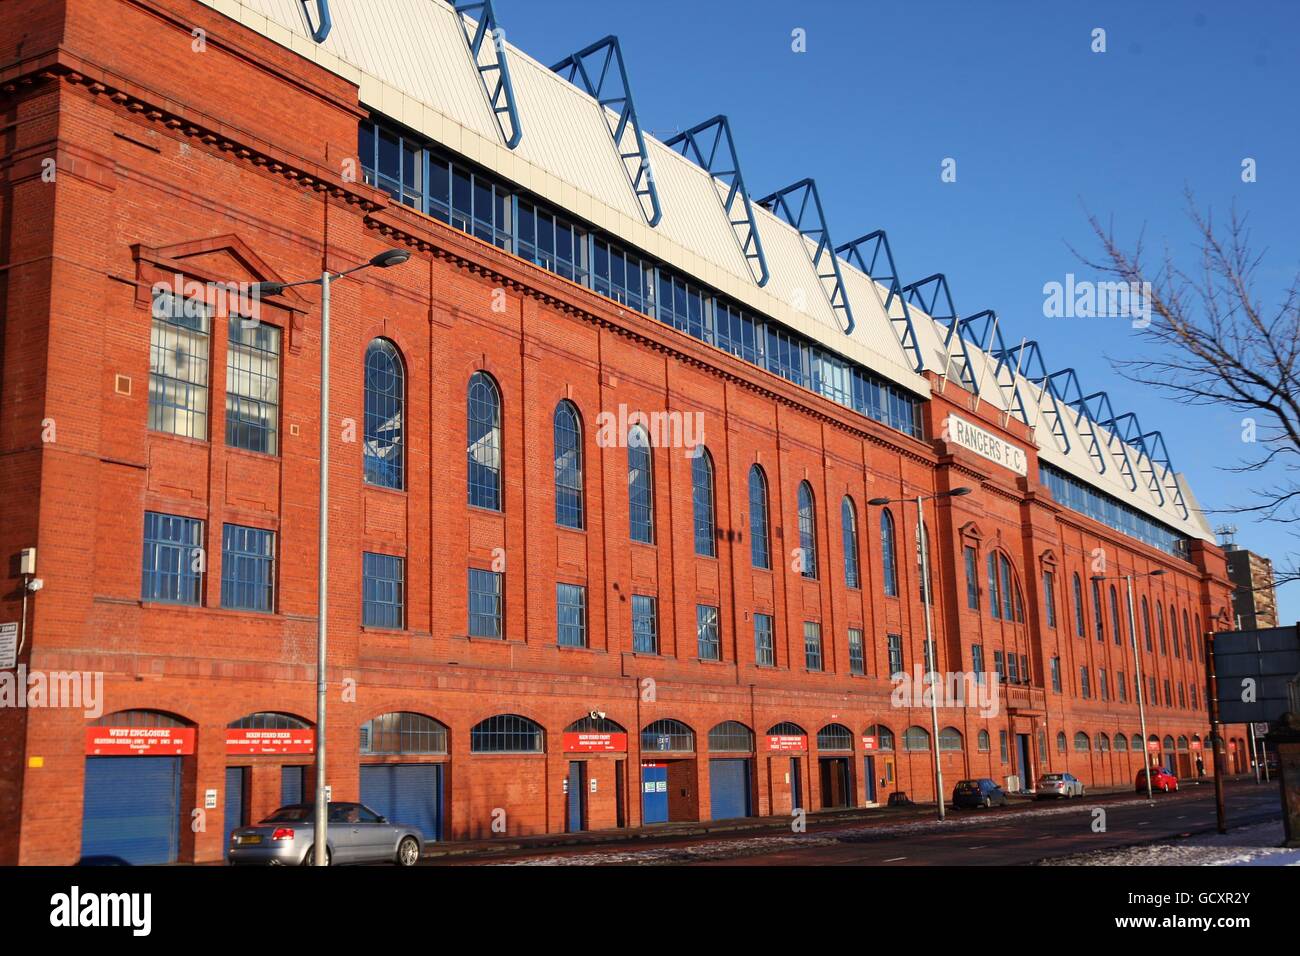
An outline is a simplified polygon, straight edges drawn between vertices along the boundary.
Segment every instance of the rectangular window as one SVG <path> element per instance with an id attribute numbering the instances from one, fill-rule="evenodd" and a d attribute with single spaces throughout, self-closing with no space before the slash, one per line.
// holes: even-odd
<path id="1" fill-rule="evenodd" d="M 1030 684 L 1030 674 L 1028 662 L 1026 655 L 1020 655 L 1021 669 L 1021 675 L 1022 683 L 1026 684 Z"/>
<path id="2" fill-rule="evenodd" d="M 1054 574 L 1049 571 L 1043 571 L 1043 577 L 1044 597 L 1047 623 L 1049 628 L 1055 628 L 1057 624 L 1054 582 Z"/>
<path id="3" fill-rule="evenodd" d="M 1004 652 L 999 650 L 995 650 L 994 655 L 994 662 L 995 672 L 998 674 L 1000 683 L 1007 683 L 1007 674 L 1004 656 Z"/>
<path id="4" fill-rule="evenodd" d="M 470 636 L 496 638 L 503 638 L 502 619 L 503 601 L 501 573 L 471 568 L 468 572 L 468 632 Z"/>
<path id="5" fill-rule="evenodd" d="M 1104 629 L 1102 601 L 1099 583 L 1096 581 L 1092 581 L 1092 597 L 1096 637 L 1099 642 L 1104 641 Z"/>
<path id="6" fill-rule="evenodd" d="M 1186 702 L 1185 689 L 1183 683 L 1180 682 L 1177 687 L 1178 699 L 1178 704 L 1179 708 L 1186 708 Z"/>
<path id="7" fill-rule="evenodd" d="M 556 590 L 557 610 L 557 642 L 560 646 L 571 647 L 587 647 L 586 587 L 578 585 L 559 583 Z"/>
<path id="8" fill-rule="evenodd" d="M 979 610 L 979 591 L 977 553 L 973 546 L 966 546 L 964 550 L 967 600 L 968 609 Z"/>
<path id="9" fill-rule="evenodd" d="M 202 577 L 205 562 L 203 542 L 203 522 L 198 519 L 150 512 L 146 512 L 144 518 L 144 537 L 142 583 L 142 600 L 193 605 L 200 605 Z"/>
<path id="10" fill-rule="evenodd" d="M 1061 693 L 1062 687 L 1061 683 L 1060 662 L 1060 657 L 1053 657 L 1051 660 L 1051 676 L 1052 690 L 1056 693 Z"/>
<path id="11" fill-rule="evenodd" d="M 999 733 L 999 737 L 1000 759 L 1003 764 L 1007 763 L 1009 758 L 1008 737 L 1008 732 L 1002 729 Z"/>
<path id="12" fill-rule="evenodd" d="M 152 301 L 148 426 L 152 430 L 206 440 L 208 436 L 210 310 L 206 304 L 195 299 L 178 297 L 168 292 L 158 292 Z"/>
<path id="13" fill-rule="evenodd" d="M 1012 684 L 1017 684 L 1020 682 L 1019 671 L 1019 665 L 1017 656 L 1014 652 L 1007 655 L 1008 675 L 1008 682 Z"/>
<path id="14" fill-rule="evenodd" d="M 1165 707 L 1173 707 L 1172 700 L 1170 680 L 1164 680 L 1163 685 Z"/>
<path id="15" fill-rule="evenodd" d="M 249 610 L 268 613 L 274 611 L 274 575 L 275 537 L 274 532 L 226 523 L 223 528 L 221 603 L 224 608 Z"/>
<path id="16" fill-rule="evenodd" d="M 633 594 L 632 599 L 632 623 L 633 649 L 635 653 L 659 654 L 657 610 L 657 598 L 650 596 Z"/>
<path id="17" fill-rule="evenodd" d="M 1091 693 L 1088 666 L 1082 666 L 1080 669 L 1080 679 L 1081 695 L 1083 699 L 1090 699 Z"/>
<path id="18" fill-rule="evenodd" d="M 997 553 L 990 551 L 987 557 L 987 571 L 990 614 L 995 619 L 1000 618 L 1000 604 L 999 585 L 997 567 Z"/>
<path id="19" fill-rule="evenodd" d="M 697 627 L 698 655 L 701 660 L 717 661 L 721 659 L 720 652 L 720 639 L 718 607 L 708 605 L 697 605 Z"/>
<path id="20" fill-rule="evenodd" d="M 887 639 L 890 674 L 891 677 L 904 671 L 904 660 L 901 635 L 895 634 L 890 634 Z"/>
<path id="21" fill-rule="evenodd" d="M 807 671 L 819 671 L 823 670 L 821 627 L 818 622 L 804 622 L 805 657 Z"/>
<path id="22" fill-rule="evenodd" d="M 923 646 L 923 654 L 925 662 L 925 668 L 927 674 L 937 671 L 937 665 L 934 642 L 930 639 L 925 639 Z"/>
<path id="23" fill-rule="evenodd" d="M 982 684 L 986 683 L 984 653 L 982 645 L 972 645 L 972 666 L 977 684 Z"/>
<path id="24" fill-rule="evenodd" d="M 774 643 L 774 626 L 773 617 L 767 614 L 755 613 L 754 618 L 754 634 L 755 640 L 756 662 L 759 666 L 775 666 Z"/>
<path id="25" fill-rule="evenodd" d="M 373 627 L 400 629 L 404 628 L 404 559 L 400 557 L 368 552 L 363 552 L 363 625 Z"/>
<path id="26" fill-rule="evenodd" d="M 850 673 L 854 675 L 863 675 L 865 671 L 863 641 L 863 634 L 861 630 L 856 628 L 849 628 L 848 634 Z"/>
<path id="27" fill-rule="evenodd" d="M 231 315 L 228 326 L 226 401 L 226 441 L 228 446 L 273 455 L 278 453 L 279 372 L 281 329 Z"/>
<path id="28" fill-rule="evenodd" d="M 1109 689 L 1108 676 L 1105 669 L 1099 669 L 1098 676 L 1098 681 L 1100 696 L 1101 700 L 1105 701 L 1109 700 Z"/>
<path id="29" fill-rule="evenodd" d="M 1122 702 L 1127 702 L 1127 685 L 1125 675 L 1123 671 L 1116 671 L 1116 688 L 1119 700 Z"/>

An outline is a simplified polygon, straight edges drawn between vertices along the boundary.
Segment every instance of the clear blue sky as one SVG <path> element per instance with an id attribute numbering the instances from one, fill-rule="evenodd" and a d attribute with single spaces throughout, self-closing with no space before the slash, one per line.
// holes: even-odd
<path id="1" fill-rule="evenodd" d="M 1250 448 L 1241 442 L 1241 413 L 1184 406 L 1120 378 L 1108 361 L 1150 352 L 1124 319 L 1043 318 L 1043 284 L 1066 277 L 1093 278 L 1066 245 L 1096 253 L 1084 207 L 1113 220 L 1119 235 L 1131 241 L 1144 226 L 1149 247 L 1169 246 L 1185 257 L 1194 242 L 1183 211 L 1185 187 L 1218 213 L 1234 202 L 1250 217 L 1255 245 L 1266 252 L 1258 293 L 1274 305 L 1300 263 L 1300 2 L 974 2 L 970 0 L 800 0 L 657 0 L 653 4 L 591 0 L 495 0 L 496 13 L 510 40 L 548 65 L 610 32 L 620 35 L 643 125 L 662 137 L 721 112 L 730 117 L 751 192 L 758 197 L 809 175 L 816 178 L 836 243 L 885 227 L 905 282 L 939 271 L 947 273 L 959 313 L 997 309 L 1008 339 L 1038 338 L 1051 369 L 1075 365 L 1087 390 L 1107 389 L 1118 412 L 1136 410 L 1145 428 L 1163 430 L 1175 466 L 1186 474 L 1205 508 L 1243 503 L 1266 478 L 1226 473 Z M 1211 513 L 1211 524 L 1236 523 L 1238 543 L 1283 562 L 1300 545 L 1284 526 Z M 1300 620 L 1299 583 L 1279 592 L 1282 621 Z M 1248 156 L 1257 162 L 1257 182 L 1242 183 L 1240 163 Z M 940 163 L 955 158 L 957 182 L 940 182 Z M 1092 53 L 1092 30 L 1105 28 L 1107 52 Z M 806 30 L 807 52 L 791 52 L 791 32 Z"/>

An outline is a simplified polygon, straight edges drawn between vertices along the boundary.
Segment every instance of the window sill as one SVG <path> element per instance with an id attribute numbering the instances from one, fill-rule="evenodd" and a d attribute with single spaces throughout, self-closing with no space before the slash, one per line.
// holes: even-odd
<path id="1" fill-rule="evenodd" d="M 572 652 L 603 655 L 608 652 L 604 649 L 585 646 L 562 645 L 557 643 L 555 646 L 558 651 L 565 652 Z"/>
<path id="2" fill-rule="evenodd" d="M 389 494 L 404 498 L 408 498 L 410 493 L 408 488 L 396 488 L 366 481 L 363 476 L 363 481 L 362 485 L 363 489 L 370 490 L 379 493 Z"/>
<path id="3" fill-rule="evenodd" d="M 416 636 L 407 627 L 388 627 L 377 625 L 368 625 L 362 624 L 361 629 L 362 633 L 372 633 L 392 635 L 401 635 Z"/>

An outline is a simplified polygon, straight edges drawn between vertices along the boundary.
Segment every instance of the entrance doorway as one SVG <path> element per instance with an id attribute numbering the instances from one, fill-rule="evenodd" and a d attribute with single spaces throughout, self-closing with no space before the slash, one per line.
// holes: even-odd
<path id="1" fill-rule="evenodd" d="M 668 764 L 663 762 L 648 762 L 642 764 L 642 822 L 646 824 L 663 823 L 669 821 L 668 796 Z"/>
<path id="2" fill-rule="evenodd" d="M 567 782 L 567 813 L 566 832 L 580 832 L 586 829 L 586 802 L 587 780 L 586 763 L 582 761 L 570 761 Z"/>
<path id="3" fill-rule="evenodd" d="M 1030 753 L 1030 734 L 1018 733 L 1016 737 L 1019 768 L 1020 783 L 1022 791 L 1029 791 L 1033 789 L 1033 777 Z"/>
<path id="4" fill-rule="evenodd" d="M 864 767 L 866 790 L 866 798 L 868 803 L 877 803 L 877 782 L 875 772 L 875 757 L 871 755 L 864 756 Z"/>
<path id="5" fill-rule="evenodd" d="M 790 778 L 792 809 L 802 809 L 802 796 L 801 758 L 795 756 L 790 758 Z"/>
<path id="6" fill-rule="evenodd" d="M 844 808 L 851 806 L 850 766 L 848 757 L 819 758 L 819 765 L 821 781 L 822 809 Z"/>

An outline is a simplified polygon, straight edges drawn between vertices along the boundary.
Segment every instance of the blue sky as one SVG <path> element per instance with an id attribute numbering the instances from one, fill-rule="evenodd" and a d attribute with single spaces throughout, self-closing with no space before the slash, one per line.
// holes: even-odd
<path id="1" fill-rule="evenodd" d="M 1219 213 L 1235 202 L 1250 218 L 1254 246 L 1266 252 L 1257 292 L 1272 305 L 1300 267 L 1300 106 L 1300 2 L 1067 3 L 915 0 L 885 2 L 734 0 L 630 2 L 495 0 L 498 19 L 512 42 L 548 64 L 611 32 L 620 36 L 643 126 L 662 138 L 721 112 L 730 117 L 750 190 L 758 197 L 809 175 L 816 179 L 836 243 L 885 227 L 904 281 L 946 272 L 959 313 L 997 309 L 1008 341 L 1036 337 L 1051 368 L 1075 366 L 1086 390 L 1108 390 L 1117 411 L 1135 410 L 1145 428 L 1162 430 L 1176 468 L 1186 473 L 1205 508 L 1243 503 L 1268 478 L 1227 473 L 1251 448 L 1241 442 L 1242 413 L 1185 406 L 1119 377 L 1108 360 L 1151 353 L 1125 319 L 1044 318 L 1044 282 L 1093 277 L 1068 246 L 1096 254 L 1084 209 L 1112 221 L 1127 245 L 1144 227 L 1148 246 L 1187 255 L 1194 238 L 1184 214 L 1184 188 Z M 1283 562 L 1300 545 L 1282 525 L 1211 513 L 1211 524 L 1236 523 L 1238 543 Z M 1282 621 L 1300 620 L 1300 583 L 1279 592 Z M 939 167 L 945 158 L 956 159 L 956 182 L 941 183 Z M 1106 53 L 1091 52 L 1093 29 L 1106 30 Z M 1242 160 L 1256 161 L 1257 182 L 1242 182 Z M 791 51 L 794 29 L 806 31 L 806 53 Z"/>

